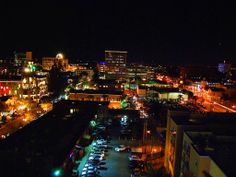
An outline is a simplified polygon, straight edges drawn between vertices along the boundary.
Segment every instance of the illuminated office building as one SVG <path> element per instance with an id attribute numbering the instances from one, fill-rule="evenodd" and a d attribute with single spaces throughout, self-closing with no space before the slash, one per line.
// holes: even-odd
<path id="1" fill-rule="evenodd" d="M 107 76 L 108 78 L 117 79 L 121 79 L 125 76 L 126 72 L 127 56 L 128 52 L 126 51 L 121 51 L 109 50 L 105 50 L 105 60 L 107 67 Z"/>

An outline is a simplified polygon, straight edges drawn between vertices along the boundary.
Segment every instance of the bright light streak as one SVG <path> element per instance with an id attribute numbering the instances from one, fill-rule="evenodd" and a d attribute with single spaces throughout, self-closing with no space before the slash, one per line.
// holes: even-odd
<path id="1" fill-rule="evenodd" d="M 236 113 L 236 111 L 232 109 L 220 104 L 216 102 L 213 103 L 215 104 L 230 111 Z"/>

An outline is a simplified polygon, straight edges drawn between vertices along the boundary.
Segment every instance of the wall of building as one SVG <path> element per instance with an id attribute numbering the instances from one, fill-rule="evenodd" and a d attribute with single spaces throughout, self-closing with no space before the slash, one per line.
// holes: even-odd
<path id="1" fill-rule="evenodd" d="M 137 91 L 138 96 L 143 97 L 147 95 L 147 91 L 146 88 L 139 88 L 138 86 Z"/>
<path id="2" fill-rule="evenodd" d="M 207 156 L 200 156 L 196 151 L 190 143 L 190 159 L 189 163 L 190 171 L 190 175 L 191 173 L 193 177 L 195 176 L 196 177 L 205 177 L 204 171 L 207 172 L 209 171 L 210 165 L 210 158 Z"/>
<path id="3" fill-rule="evenodd" d="M 107 65 L 107 78 L 113 79 L 119 79 L 125 76 L 127 59 L 127 51 L 120 51 L 106 50 L 105 53 L 105 61 Z"/>
<path id="4" fill-rule="evenodd" d="M 159 99 L 175 100 L 180 99 L 178 98 L 182 97 L 182 99 L 187 100 L 188 99 L 188 95 L 187 94 L 183 94 L 179 92 L 171 92 L 167 93 L 168 92 L 164 93 L 159 93 L 158 96 L 159 94 Z"/>
<path id="5" fill-rule="evenodd" d="M 214 161 L 211 160 L 209 174 L 214 177 L 227 177 L 223 172 Z"/>
<path id="6" fill-rule="evenodd" d="M 64 68 L 65 66 L 65 69 L 68 65 L 68 59 L 63 59 L 65 58 L 61 59 L 57 59 L 56 57 L 43 57 L 42 60 L 42 65 L 43 69 L 47 70 L 51 70 L 51 69 L 54 64 L 58 64 L 61 63 Z"/>
<path id="7" fill-rule="evenodd" d="M 19 85 L 21 84 L 21 80 L 17 81 L 12 81 L 8 80 L 10 81 L 0 81 L 0 96 L 15 95 L 17 95 L 19 92 Z"/>
<path id="8" fill-rule="evenodd" d="M 171 157 L 169 156 L 173 156 L 173 152 L 170 152 L 171 148 L 171 140 L 172 132 L 173 130 L 177 130 L 177 125 L 173 122 L 172 117 L 175 116 L 181 116 L 188 115 L 188 113 L 177 111 L 171 111 L 169 110 L 167 114 L 167 124 L 166 135 L 165 152 L 165 156 L 164 165 L 169 172 L 173 171 L 171 165 L 170 167 L 169 161 Z"/>
<path id="9" fill-rule="evenodd" d="M 121 95 L 104 94 L 95 94 L 79 93 L 70 93 L 69 98 L 69 100 L 73 100 L 86 101 L 121 101 Z"/>

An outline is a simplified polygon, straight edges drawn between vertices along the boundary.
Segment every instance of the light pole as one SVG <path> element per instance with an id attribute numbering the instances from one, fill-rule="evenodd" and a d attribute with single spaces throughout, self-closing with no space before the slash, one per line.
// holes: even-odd
<path id="1" fill-rule="evenodd" d="M 143 145 L 144 151 L 146 154 L 146 145 L 147 131 L 147 118 L 144 119 L 143 130 Z"/>

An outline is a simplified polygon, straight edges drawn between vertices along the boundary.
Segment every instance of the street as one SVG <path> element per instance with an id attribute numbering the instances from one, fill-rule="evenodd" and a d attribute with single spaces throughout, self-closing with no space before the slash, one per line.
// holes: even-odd
<path id="1" fill-rule="evenodd" d="M 212 102 L 214 103 L 205 100 L 203 103 L 203 104 L 206 108 L 207 111 L 212 112 L 236 112 L 236 111 L 229 108 L 223 105 L 216 102 Z"/>
<path id="2" fill-rule="evenodd" d="M 8 120 L 8 122 L 3 125 L 2 126 L 0 129 L 0 139 L 4 138 L 15 132 L 19 129 L 22 128 L 33 121 L 39 118 L 39 117 L 40 116 L 36 117 L 36 114 L 25 113 L 24 115 L 20 115 L 18 116 L 13 120 Z"/>

